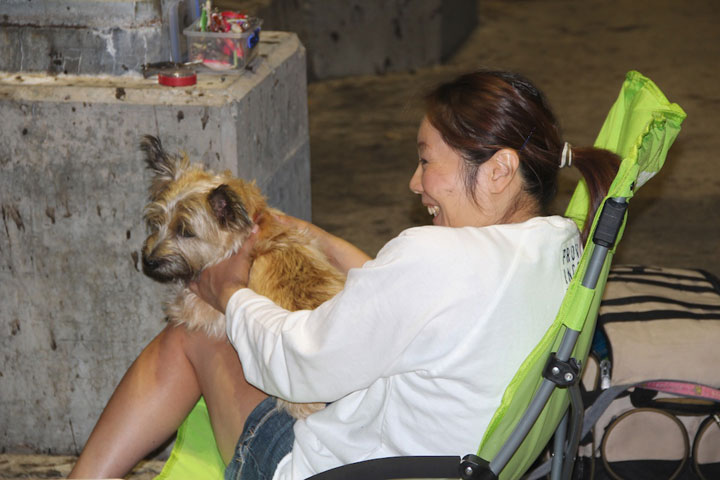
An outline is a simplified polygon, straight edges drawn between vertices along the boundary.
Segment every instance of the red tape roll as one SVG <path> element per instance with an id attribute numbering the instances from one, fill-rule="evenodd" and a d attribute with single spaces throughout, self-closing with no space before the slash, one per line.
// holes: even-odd
<path id="1" fill-rule="evenodd" d="M 193 71 L 175 70 L 171 71 L 158 73 L 158 83 L 165 86 L 178 87 L 195 85 L 197 82 L 197 76 Z"/>

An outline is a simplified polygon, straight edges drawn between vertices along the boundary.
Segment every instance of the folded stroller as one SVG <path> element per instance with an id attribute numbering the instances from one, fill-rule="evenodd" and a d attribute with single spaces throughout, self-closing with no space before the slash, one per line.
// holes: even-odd
<path id="1" fill-rule="evenodd" d="M 634 70 L 627 74 L 619 95 L 600 132 L 595 145 L 616 152 L 623 160 L 618 173 L 596 217 L 588 218 L 588 191 L 583 181 L 579 182 L 565 215 L 575 220 L 581 230 L 586 222 L 592 222 L 592 229 L 580 263 L 554 322 L 541 341 L 528 356 L 505 391 L 501 404 L 484 433 L 478 451 L 468 455 L 429 457 L 401 457 L 371 460 L 341 467 L 312 477 L 316 480 L 341 479 L 440 478 L 487 479 L 518 479 L 531 467 L 554 434 L 553 478 L 569 478 L 579 441 L 583 410 L 578 381 L 590 347 L 600 302 L 614 252 L 624 230 L 627 205 L 638 189 L 659 171 L 685 117 L 685 113 L 678 105 L 670 103 L 652 81 Z M 180 428 L 175 446 L 163 471 L 157 478 L 222 478 L 224 466 L 216 449 L 204 404 L 199 403 Z"/>

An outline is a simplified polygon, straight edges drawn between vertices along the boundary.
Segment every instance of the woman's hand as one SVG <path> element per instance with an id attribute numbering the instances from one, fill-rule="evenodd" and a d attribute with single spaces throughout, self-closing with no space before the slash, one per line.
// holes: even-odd
<path id="1" fill-rule="evenodd" d="M 372 258 L 353 245 L 341 238 L 331 234 L 313 224 L 291 216 L 286 215 L 274 214 L 275 218 L 281 223 L 292 228 L 305 232 L 317 242 L 320 248 L 334 266 L 345 274 L 352 268 L 359 267 Z"/>
<path id="2" fill-rule="evenodd" d="M 257 238 L 258 226 L 254 225 L 249 236 L 245 239 L 239 251 L 221 262 L 203 270 L 197 278 L 189 284 L 189 288 L 204 301 L 220 312 L 224 314 L 228 301 L 237 290 L 247 287 L 249 280 L 249 274 L 253 259 L 251 253 Z"/>

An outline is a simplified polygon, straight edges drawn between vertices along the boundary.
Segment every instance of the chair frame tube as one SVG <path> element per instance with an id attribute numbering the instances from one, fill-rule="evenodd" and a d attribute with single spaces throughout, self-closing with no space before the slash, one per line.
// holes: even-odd
<path id="1" fill-rule="evenodd" d="M 490 463 L 489 467 L 497 476 L 502 471 L 509 461 L 512 456 L 523 441 L 535 423 L 557 385 L 548 379 L 544 379 L 530 403 L 526 411 L 506 441 Z M 564 361 L 568 360 L 579 336 L 580 332 L 570 329 L 566 329 L 556 355 L 559 360 Z"/>

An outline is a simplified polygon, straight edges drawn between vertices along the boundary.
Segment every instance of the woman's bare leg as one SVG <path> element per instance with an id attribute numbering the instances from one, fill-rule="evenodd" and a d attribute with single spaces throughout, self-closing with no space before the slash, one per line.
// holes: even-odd
<path id="1" fill-rule="evenodd" d="M 145 348 L 120 382 L 95 427 L 69 478 L 97 478 L 122 477 L 149 453 L 158 447 L 173 434 L 202 394 L 205 398 L 219 449 L 224 460 L 229 461 L 248 414 L 267 396 L 246 382 L 236 352 L 226 339 L 211 339 L 201 332 L 192 332 L 183 327 L 168 326 Z"/>

